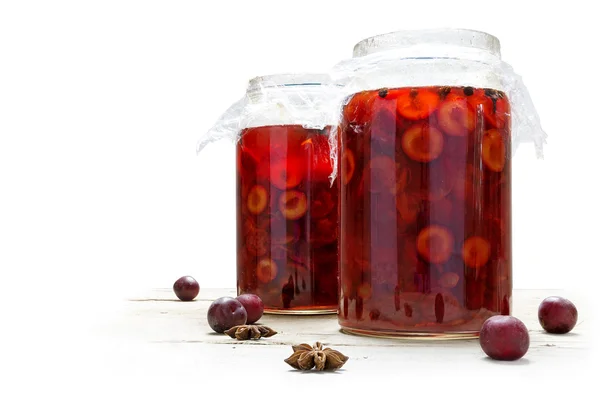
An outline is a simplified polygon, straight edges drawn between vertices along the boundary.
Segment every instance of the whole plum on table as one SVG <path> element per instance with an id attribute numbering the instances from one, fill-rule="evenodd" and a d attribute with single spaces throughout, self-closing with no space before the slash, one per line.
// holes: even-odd
<path id="1" fill-rule="evenodd" d="M 246 324 L 247 318 L 247 313 L 243 305 L 237 300 L 231 297 L 222 297 L 217 299 L 210 305 L 207 313 L 207 317 L 209 325 L 216 333 L 221 333 L 235 326 Z"/>
<path id="2" fill-rule="evenodd" d="M 247 313 L 247 319 L 246 324 L 252 324 L 259 320 L 262 316 L 264 311 L 264 305 L 262 299 L 257 295 L 248 293 L 240 295 L 236 298 L 244 307 Z"/>
<path id="3" fill-rule="evenodd" d="M 173 285 L 173 290 L 176 296 L 182 301 L 190 301 L 194 300 L 199 293 L 200 289 L 199 284 L 193 277 L 189 276 L 183 276 L 175 281 Z"/>
<path id="4" fill-rule="evenodd" d="M 497 315 L 487 319 L 483 324 L 480 333 L 479 339 L 482 350 L 491 358 L 496 360 L 513 361 L 522 358 L 528 351 L 530 342 L 528 330 L 524 323 L 513 316 Z"/>
<path id="5" fill-rule="evenodd" d="M 559 334 L 564 334 L 570 332 L 576 325 L 578 318 L 578 313 L 577 309 L 573 303 L 567 299 L 556 296 L 551 296 L 542 301 L 538 309 L 538 319 L 543 329 L 550 333 Z"/>

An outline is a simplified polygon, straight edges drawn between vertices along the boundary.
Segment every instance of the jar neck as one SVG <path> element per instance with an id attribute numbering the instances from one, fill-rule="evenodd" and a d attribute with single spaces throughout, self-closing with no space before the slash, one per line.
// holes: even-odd
<path id="1" fill-rule="evenodd" d="M 325 86 L 319 83 L 313 84 L 295 84 L 276 86 L 269 86 L 250 88 L 248 89 L 246 94 L 251 103 L 255 103 L 270 99 L 295 99 L 300 100 L 305 97 L 307 100 L 327 95 L 329 86 Z"/>
<path id="2" fill-rule="evenodd" d="M 316 94 L 323 90 L 322 88 L 331 84 L 331 80 L 329 76 L 325 74 L 277 74 L 257 77 L 249 81 L 246 94 L 251 101 L 258 101 L 271 93 L 294 96 L 297 93 L 312 93 Z"/>
<path id="3" fill-rule="evenodd" d="M 333 124 L 337 121 L 338 101 L 341 95 L 341 91 L 339 85 L 333 83 L 329 75 L 311 74 L 289 74 L 287 75 L 275 75 L 259 77 L 250 81 L 246 93 L 247 105 L 245 109 L 247 126 L 288 125 L 301 125 L 308 128 L 320 129 Z"/>

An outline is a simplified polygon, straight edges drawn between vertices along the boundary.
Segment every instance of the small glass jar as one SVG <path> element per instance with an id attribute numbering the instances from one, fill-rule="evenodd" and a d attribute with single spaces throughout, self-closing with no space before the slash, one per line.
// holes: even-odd
<path id="1" fill-rule="evenodd" d="M 356 72 L 356 89 L 344 105 L 339 144 L 341 292 L 339 322 L 344 332 L 378 336 L 465 338 L 477 336 L 483 322 L 493 314 L 510 314 L 512 287 L 511 256 L 511 125 L 509 101 L 493 65 L 500 60 L 500 44 L 496 38 L 483 32 L 447 29 L 443 30 L 397 32 L 366 39 L 355 46 L 354 57 L 371 57 L 370 66 Z"/>
<path id="2" fill-rule="evenodd" d="M 330 156 L 329 134 L 337 119 L 335 102 L 336 90 L 326 75 L 271 75 L 251 80 L 248 87 L 244 126 L 237 144 L 237 284 L 238 294 L 251 293 L 259 295 L 265 304 L 265 313 L 298 314 L 315 314 L 336 313 L 338 304 L 338 186 L 330 183 L 332 164 Z"/>

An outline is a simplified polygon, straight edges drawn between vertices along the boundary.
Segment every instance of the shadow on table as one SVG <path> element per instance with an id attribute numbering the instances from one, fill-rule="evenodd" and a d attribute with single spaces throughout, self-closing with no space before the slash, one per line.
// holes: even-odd
<path id="1" fill-rule="evenodd" d="M 128 299 L 128 301 L 135 302 L 171 302 L 188 303 L 192 303 L 202 301 L 201 299 L 197 299 L 190 301 L 186 301 L 184 302 L 178 299 L 165 299 L 147 298 L 144 298 L 140 299 Z"/>
<path id="2" fill-rule="evenodd" d="M 526 358 L 522 358 L 518 360 L 513 361 L 509 361 L 495 360 L 491 358 L 487 357 L 481 357 L 484 362 L 496 364 L 501 365 L 519 365 L 521 366 L 525 365 L 529 365 L 531 362 Z"/>
<path id="3" fill-rule="evenodd" d="M 320 371 L 312 369 L 313 370 L 299 370 L 291 369 L 287 371 L 289 372 L 287 373 L 307 374 L 338 374 L 342 373 L 345 369 L 340 369 L 333 371 Z"/>

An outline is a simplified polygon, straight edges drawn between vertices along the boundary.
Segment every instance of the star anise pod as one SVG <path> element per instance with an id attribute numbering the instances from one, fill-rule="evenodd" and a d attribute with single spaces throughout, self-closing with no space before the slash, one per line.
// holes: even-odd
<path id="1" fill-rule="evenodd" d="M 323 348 L 323 345 L 319 341 L 313 347 L 308 344 L 303 344 L 292 346 L 294 353 L 284 361 L 294 368 L 301 370 L 310 370 L 313 368 L 320 371 L 329 370 L 335 370 L 340 368 L 345 364 L 348 359 L 349 358 L 338 351 L 328 348 Z"/>
<path id="2" fill-rule="evenodd" d="M 266 326 L 262 325 L 239 325 L 231 328 L 225 331 L 224 333 L 233 338 L 240 340 L 259 339 L 262 337 L 269 337 L 278 333 L 270 328 Z"/>

